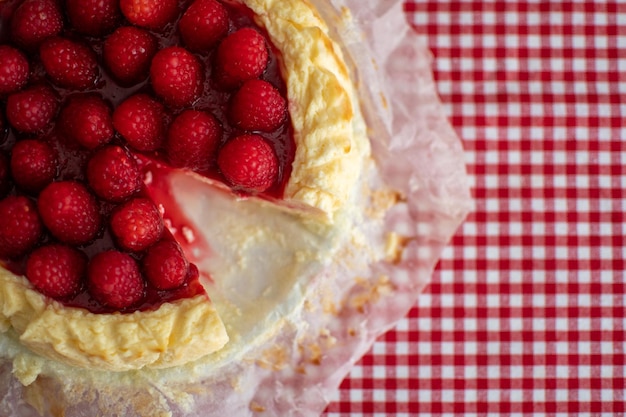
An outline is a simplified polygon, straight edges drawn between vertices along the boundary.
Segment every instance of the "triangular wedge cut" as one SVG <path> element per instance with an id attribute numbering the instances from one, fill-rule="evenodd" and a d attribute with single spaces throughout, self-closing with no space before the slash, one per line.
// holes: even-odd
<path id="1" fill-rule="evenodd" d="M 189 172 L 164 168 L 156 168 L 151 171 L 151 182 L 147 185 L 148 193 L 162 209 L 166 223 L 185 251 L 189 259 L 196 263 L 201 271 L 200 279 L 227 328 L 230 337 L 239 343 L 253 339 L 274 326 L 296 306 L 304 301 L 307 284 L 323 267 L 341 240 L 342 235 L 327 224 L 325 215 L 315 208 L 299 203 L 250 196 L 242 197 L 220 183 Z"/>

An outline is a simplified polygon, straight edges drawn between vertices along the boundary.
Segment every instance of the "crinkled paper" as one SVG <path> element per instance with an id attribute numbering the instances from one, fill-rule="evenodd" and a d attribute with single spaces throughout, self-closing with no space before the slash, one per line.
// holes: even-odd
<path id="1" fill-rule="evenodd" d="M 316 416 L 322 413 L 331 397 L 353 365 L 370 347 L 377 337 L 395 325 L 416 303 L 419 293 L 428 282 L 442 250 L 470 210 L 471 202 L 461 143 L 448 122 L 437 94 L 431 71 L 431 56 L 420 37 L 409 28 L 399 0 L 380 1 L 372 0 L 313 0 L 314 4 L 329 23 L 353 70 L 379 171 L 368 180 L 372 188 L 383 193 L 390 186 L 404 197 L 381 219 L 372 219 L 359 225 L 367 247 L 383 248 L 389 231 L 395 232 L 404 249 L 400 258 L 372 263 L 366 251 L 346 251 L 340 259 L 315 279 L 310 288 L 305 307 L 286 319 L 276 336 L 246 353 L 242 359 L 188 378 L 183 374 L 164 383 L 157 372 L 141 371 L 111 376 L 79 371 L 72 379 L 40 375 L 35 384 L 24 388 L 12 375 L 10 362 L 0 366 L 0 415 L 7 417 L 37 416 L 39 410 L 50 416 L 78 417 L 99 415 L 114 416 Z M 367 202 L 374 210 L 377 203 L 374 198 Z"/>

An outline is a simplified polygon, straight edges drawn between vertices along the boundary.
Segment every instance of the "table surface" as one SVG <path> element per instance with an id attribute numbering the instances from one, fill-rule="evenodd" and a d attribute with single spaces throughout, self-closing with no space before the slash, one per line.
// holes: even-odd
<path id="1" fill-rule="evenodd" d="M 626 223 L 626 2 L 491 2 L 443 0 L 409 1 L 404 4 L 408 20 L 423 37 L 434 55 L 433 68 L 437 86 L 451 122 L 463 141 L 476 207 L 443 254 L 431 282 L 408 317 L 380 339 L 345 380 L 324 416 L 505 415 L 626 415 L 626 293 L 625 289 Z"/>

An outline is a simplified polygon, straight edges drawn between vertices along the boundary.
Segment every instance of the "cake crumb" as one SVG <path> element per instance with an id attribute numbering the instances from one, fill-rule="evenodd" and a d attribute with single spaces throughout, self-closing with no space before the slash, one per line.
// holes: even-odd
<path id="1" fill-rule="evenodd" d="M 366 305 L 376 303 L 382 297 L 393 293 L 394 287 L 387 275 L 381 275 L 375 284 L 360 278 L 356 279 L 358 285 L 364 288 L 349 299 L 349 305 L 356 309 L 360 313 L 365 313 Z"/>
<path id="2" fill-rule="evenodd" d="M 253 400 L 250 404 L 250 410 L 254 412 L 265 412 L 266 410 L 267 409 L 263 406 L 254 401 Z"/>
<path id="3" fill-rule="evenodd" d="M 309 345 L 309 353 L 310 351 L 309 361 L 310 363 L 317 366 L 321 365 L 322 359 L 322 351 L 321 347 L 317 344 L 313 344 Z"/>
<path id="4" fill-rule="evenodd" d="M 279 371 L 283 369 L 287 366 L 288 360 L 288 354 L 285 348 L 281 346 L 273 346 L 263 351 L 262 357 L 256 360 L 256 365 L 262 368 L 275 371 Z"/>
<path id="5" fill-rule="evenodd" d="M 370 203 L 366 210 L 366 215 L 372 218 L 381 218 L 396 204 L 403 199 L 402 195 L 395 190 L 389 189 L 381 189 L 379 190 L 371 190 L 369 197 Z"/>
<path id="6" fill-rule="evenodd" d="M 385 261 L 394 264 L 398 264 L 402 260 L 402 256 L 405 248 L 410 240 L 409 238 L 400 235 L 394 232 L 390 232 L 386 237 L 385 242 Z"/>

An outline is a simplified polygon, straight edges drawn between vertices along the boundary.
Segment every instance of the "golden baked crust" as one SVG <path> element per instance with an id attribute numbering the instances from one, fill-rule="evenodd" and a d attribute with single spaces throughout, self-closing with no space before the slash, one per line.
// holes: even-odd
<path id="1" fill-rule="evenodd" d="M 320 209 L 332 220 L 333 216 L 349 199 L 354 186 L 362 171 L 361 165 L 364 157 L 369 154 L 369 143 L 362 129 L 362 122 L 358 116 L 357 101 L 352 83 L 340 49 L 330 38 L 328 28 L 315 9 L 305 0 L 296 1 L 282 0 L 244 0 L 243 2 L 255 12 L 257 23 L 266 29 L 273 43 L 281 53 L 279 57 L 289 96 L 289 109 L 293 125 L 296 150 L 292 173 L 285 191 L 285 198 L 295 200 Z"/>
<path id="2" fill-rule="evenodd" d="M 322 214 L 323 223 L 332 224 L 336 214 L 348 201 L 362 170 L 363 161 L 369 153 L 369 145 L 356 107 L 355 94 L 339 48 L 328 36 L 328 29 L 313 7 L 307 1 L 275 0 L 244 0 L 239 2 L 249 7 L 256 15 L 257 23 L 266 29 L 272 42 L 280 52 L 279 59 L 287 87 L 290 113 L 295 134 L 296 152 L 291 175 L 285 190 L 285 199 L 317 208 Z M 42 295 L 33 289 L 27 280 L 0 267 L 0 331 L 14 331 L 23 345 L 42 356 L 84 368 L 121 371 L 146 367 L 159 368 L 174 366 L 189 362 L 220 349 L 228 340 L 225 328 L 212 304 L 205 295 L 165 304 L 155 311 L 136 312 L 131 314 L 94 314 L 78 308 L 69 308 Z"/>
<path id="3" fill-rule="evenodd" d="M 13 328 L 22 344 L 31 350 L 46 357 L 84 368 L 121 371 L 145 367 L 156 368 L 170 367 L 183 364 L 220 349 L 228 340 L 225 328 L 216 311 L 205 295 L 201 295 L 165 304 L 153 311 L 145 311 L 128 314 L 93 314 L 83 309 L 67 307 L 42 295 L 31 287 L 28 280 L 0 268 L 0 313 L 2 329 Z"/>

